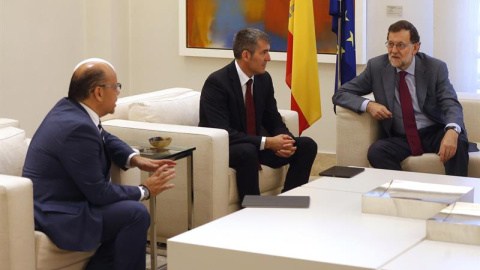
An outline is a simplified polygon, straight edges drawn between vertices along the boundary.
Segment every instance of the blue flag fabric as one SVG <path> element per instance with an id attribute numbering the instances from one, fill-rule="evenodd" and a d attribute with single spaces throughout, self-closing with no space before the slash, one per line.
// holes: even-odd
<path id="1" fill-rule="evenodd" d="M 332 30 L 337 36 L 341 34 L 340 43 L 340 47 L 337 43 L 337 50 L 340 50 L 342 54 L 341 62 L 339 63 L 337 54 L 337 73 L 338 71 L 338 65 L 340 64 L 340 71 L 341 85 L 356 77 L 356 64 L 355 41 L 355 30 L 354 7 L 354 0 L 341 0 L 341 9 L 338 0 L 330 0 L 329 13 L 332 17 Z M 341 33 L 338 33 L 338 19 L 341 18 Z M 335 90 L 338 89 L 338 74 L 336 74 L 335 86 Z"/>

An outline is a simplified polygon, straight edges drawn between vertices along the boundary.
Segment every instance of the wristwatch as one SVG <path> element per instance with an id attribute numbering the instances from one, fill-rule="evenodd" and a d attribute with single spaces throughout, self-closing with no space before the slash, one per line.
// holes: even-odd
<path id="1" fill-rule="evenodd" d="M 445 126 L 445 130 L 444 128 L 445 132 L 446 132 L 451 129 L 455 130 L 458 134 L 460 133 L 455 126 L 447 126 L 446 128 Z"/>
<path id="2" fill-rule="evenodd" d="M 144 185 L 143 185 L 138 186 L 142 189 L 143 193 L 144 197 L 143 195 L 143 200 L 148 200 L 150 197 L 150 192 L 148 188 Z"/>

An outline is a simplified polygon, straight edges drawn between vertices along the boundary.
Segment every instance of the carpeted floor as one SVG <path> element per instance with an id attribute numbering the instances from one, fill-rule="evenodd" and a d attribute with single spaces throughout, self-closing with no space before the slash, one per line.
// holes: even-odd
<path id="1" fill-rule="evenodd" d="M 335 154 L 319 153 L 318 153 L 311 170 L 310 176 L 318 176 L 320 172 L 327 169 L 336 164 L 336 159 Z M 162 254 L 157 256 L 157 270 L 167 270 L 167 261 L 166 254 Z M 150 254 L 147 254 L 147 270 L 151 270 L 150 267 L 151 263 L 150 262 Z"/>
<path id="2" fill-rule="evenodd" d="M 157 258 L 157 270 L 167 270 L 167 260 L 166 256 L 158 255 Z M 150 254 L 147 254 L 146 259 L 146 270 L 151 270 L 151 267 Z"/>
<path id="3" fill-rule="evenodd" d="M 313 165 L 312 168 L 310 175 L 313 176 L 318 176 L 320 172 L 327 169 L 336 164 L 336 158 L 335 154 L 319 153 L 318 153 Z"/>

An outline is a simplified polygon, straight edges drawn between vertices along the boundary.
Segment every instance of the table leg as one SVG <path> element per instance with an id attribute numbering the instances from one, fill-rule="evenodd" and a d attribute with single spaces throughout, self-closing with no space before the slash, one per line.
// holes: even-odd
<path id="1" fill-rule="evenodd" d="M 193 203 L 194 199 L 193 184 L 193 154 L 191 153 L 187 158 L 187 192 L 188 202 L 187 200 L 188 208 L 188 225 L 187 229 L 189 230 L 192 229 L 193 225 Z"/>
<path id="2" fill-rule="evenodd" d="M 150 246 L 151 266 L 150 270 L 156 270 L 157 268 L 157 245 L 156 224 L 156 196 L 153 196 L 153 197 L 149 199 L 150 211 L 150 217 L 151 221 L 150 226 Z"/>

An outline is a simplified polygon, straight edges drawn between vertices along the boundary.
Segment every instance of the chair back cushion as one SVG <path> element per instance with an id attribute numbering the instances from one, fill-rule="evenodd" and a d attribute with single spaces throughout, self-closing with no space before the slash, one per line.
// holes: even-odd
<path id="1" fill-rule="evenodd" d="M 0 129 L 0 174 L 5 174 L 15 176 L 21 176 L 24 163 L 28 147 L 28 142 L 25 136 L 25 131 L 14 127 L 5 127 Z"/>
<path id="2" fill-rule="evenodd" d="M 480 143 L 480 127 L 478 118 L 480 114 L 480 95 L 472 93 L 458 93 L 459 100 L 462 105 L 464 114 L 464 120 L 468 135 L 469 140 L 473 142 Z"/>
<path id="3" fill-rule="evenodd" d="M 159 99 L 140 101 L 134 102 L 130 104 L 128 118 L 129 120 L 154 123 L 171 124 L 193 126 L 198 126 L 199 120 L 199 110 L 200 92 L 190 91 L 179 95 Z"/>
<path id="4" fill-rule="evenodd" d="M 195 91 L 188 88 L 170 88 L 168 89 L 160 90 L 146 93 L 122 97 L 117 100 L 116 105 L 115 112 L 102 117 L 102 121 L 110 120 L 115 119 L 121 119 L 128 120 L 129 108 L 132 103 L 136 102 L 149 101 L 168 98 L 178 96 L 188 92 Z"/>

